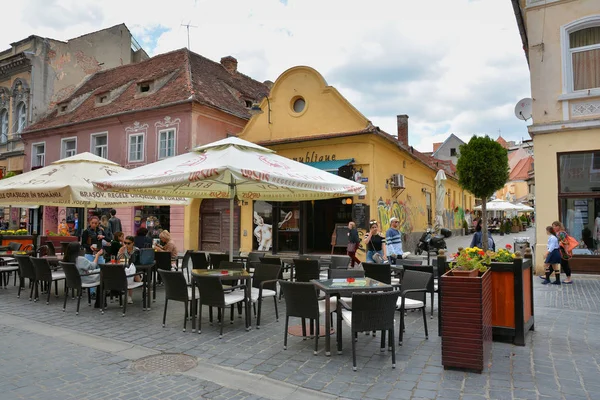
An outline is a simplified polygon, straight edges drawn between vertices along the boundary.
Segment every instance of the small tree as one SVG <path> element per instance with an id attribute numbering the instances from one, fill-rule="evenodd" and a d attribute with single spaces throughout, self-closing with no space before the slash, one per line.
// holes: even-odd
<path id="1" fill-rule="evenodd" d="M 487 251 L 488 247 L 487 209 L 486 205 L 488 198 L 492 196 L 494 192 L 502 188 L 507 181 L 509 176 L 509 170 L 507 150 L 489 136 L 481 137 L 473 136 L 468 143 L 460 146 L 460 154 L 457 164 L 457 171 L 459 178 L 459 183 L 462 188 L 472 193 L 477 197 L 482 199 L 482 231 L 483 235 L 482 239 L 483 249 Z"/>

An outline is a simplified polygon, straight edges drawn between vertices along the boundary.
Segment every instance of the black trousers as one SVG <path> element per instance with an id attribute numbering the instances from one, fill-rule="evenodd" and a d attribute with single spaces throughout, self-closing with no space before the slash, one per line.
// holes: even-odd
<path id="1" fill-rule="evenodd" d="M 569 260 L 565 259 L 561 257 L 561 261 L 560 263 L 561 269 L 566 275 L 568 279 L 571 275 L 571 270 L 569 264 Z"/>

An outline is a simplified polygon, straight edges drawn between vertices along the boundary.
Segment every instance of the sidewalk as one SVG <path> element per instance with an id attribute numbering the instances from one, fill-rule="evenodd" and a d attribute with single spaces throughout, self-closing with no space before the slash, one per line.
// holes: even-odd
<path id="1" fill-rule="evenodd" d="M 0 333 L 3 338 L 0 368 L 0 398 L 35 399 L 75 399 L 88 398 L 111 399 L 177 399 L 196 398 L 235 399 L 321 399 L 325 398 L 376 399 L 564 399 L 594 399 L 600 391 L 600 344 L 596 332 L 600 331 L 600 277 L 574 276 L 574 285 L 551 286 L 535 281 L 536 330 L 527 336 L 527 347 L 518 347 L 504 343 L 494 343 L 490 364 L 482 374 L 445 371 L 441 365 L 440 339 L 437 335 L 437 318 L 428 319 L 429 340 L 425 339 L 420 313 L 408 313 L 404 345 L 397 349 L 397 368 L 392 370 L 389 351 L 379 352 L 380 337 L 360 335 L 357 345 L 358 372 L 352 372 L 351 339 L 346 328 L 343 333 L 344 354 L 324 357 L 324 340 L 320 340 L 318 356 L 312 355 L 313 341 L 290 336 L 287 350 L 283 350 L 284 302 L 279 303 L 280 320 L 276 321 L 271 301 L 264 304 L 261 328 L 246 332 L 240 318 L 224 327 L 224 338 L 218 339 L 218 325 L 211 326 L 204 320 L 202 334 L 182 332 L 183 304 L 170 302 L 166 328 L 162 327 L 163 288 L 159 289 L 157 301 L 149 312 L 142 312 L 138 293 L 134 297 L 135 303 L 124 318 L 113 302 L 104 315 L 84 305 L 79 316 L 74 313 L 74 301 L 69 299 L 66 312 L 62 313 L 62 299 L 51 298 L 50 304 L 29 302 L 26 296 L 16 299 L 16 288 L 0 289 Z M 155 354 L 189 355 L 199 365 L 180 373 L 150 373 L 133 371 L 134 362 Z"/>

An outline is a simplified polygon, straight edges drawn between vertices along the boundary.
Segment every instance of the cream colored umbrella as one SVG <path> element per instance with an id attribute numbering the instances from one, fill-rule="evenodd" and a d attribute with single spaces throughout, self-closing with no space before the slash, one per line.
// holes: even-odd
<path id="1" fill-rule="evenodd" d="M 0 204 L 15 207 L 28 207 L 32 205 L 79 207 L 85 208 L 125 206 L 132 205 L 185 205 L 189 203 L 189 199 L 180 197 L 131 194 L 110 192 L 94 187 L 91 181 L 122 174 L 128 170 L 109 160 L 97 156 L 88 152 L 84 152 L 71 157 L 59 160 L 45 167 L 8 178 L 0 180 Z"/>
<path id="2" fill-rule="evenodd" d="M 277 155 L 274 151 L 235 137 L 232 137 L 199 147 L 188 153 L 166 159 L 131 170 L 124 174 L 94 181 L 95 185 L 101 189 L 110 190 L 120 190 L 129 193 L 160 195 L 172 195 L 190 198 L 228 198 L 230 202 L 230 209 L 233 210 L 235 197 L 245 200 L 299 201 L 340 197 L 366 194 L 365 186 L 322 170 Z M 233 253 L 233 218 L 230 218 L 230 258 Z"/>
<path id="3" fill-rule="evenodd" d="M 436 211 L 434 231 L 438 231 L 444 227 L 444 221 L 443 216 L 445 209 L 445 201 L 446 197 L 445 182 L 447 179 L 444 170 L 440 169 L 437 173 L 435 178 L 436 186 Z"/>

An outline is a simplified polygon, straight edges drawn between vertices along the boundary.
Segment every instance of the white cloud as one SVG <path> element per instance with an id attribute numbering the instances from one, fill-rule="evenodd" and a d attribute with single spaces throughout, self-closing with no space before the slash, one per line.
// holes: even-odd
<path id="1" fill-rule="evenodd" d="M 518 100 L 529 95 L 528 71 L 511 5 L 508 1 L 488 0 L 440 0 L 418 1 L 396 0 L 288 0 L 287 5 L 278 0 L 171 0 L 167 3 L 154 0 L 105 0 L 101 2 L 90 0 L 27 0 L 11 3 L 0 48 L 7 48 L 10 43 L 34 34 L 63 40 L 123 22 L 152 53 L 156 54 L 187 46 L 187 30 L 180 25 L 189 23 L 198 27 L 190 29 L 191 50 L 215 60 L 228 54 L 237 57 L 241 71 L 259 80 L 274 80 L 289 67 L 302 64 L 314 67 L 376 125 L 392 134 L 396 132 L 396 114 L 409 114 L 410 143 L 422 151 L 431 151 L 431 143 L 444 139 L 451 131 L 466 140 L 473 132 L 496 135 L 499 128 L 505 138 L 518 140 L 527 136 L 525 123 L 515 119 L 512 109 Z"/>

